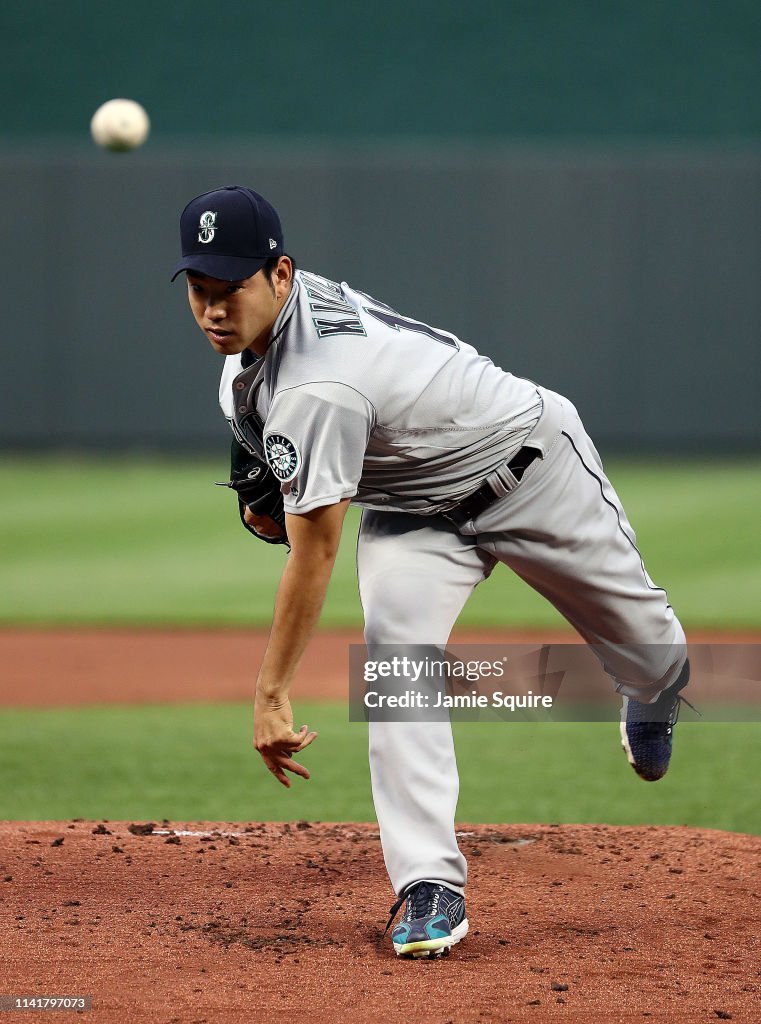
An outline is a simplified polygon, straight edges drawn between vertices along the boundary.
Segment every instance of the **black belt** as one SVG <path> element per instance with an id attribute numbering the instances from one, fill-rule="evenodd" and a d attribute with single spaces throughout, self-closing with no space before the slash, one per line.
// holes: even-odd
<path id="1" fill-rule="evenodd" d="M 470 520 L 477 517 L 499 497 L 487 481 L 475 491 L 469 495 L 457 506 L 442 513 L 448 519 L 459 527 Z M 508 467 L 517 480 L 521 479 L 526 469 L 536 458 L 541 456 L 540 450 L 531 446 L 523 446 L 507 464 Z"/>

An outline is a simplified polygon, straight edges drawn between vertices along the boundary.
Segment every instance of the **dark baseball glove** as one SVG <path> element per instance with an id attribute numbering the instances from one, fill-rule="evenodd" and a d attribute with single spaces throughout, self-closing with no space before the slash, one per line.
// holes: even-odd
<path id="1" fill-rule="evenodd" d="M 285 544 L 290 547 L 286 531 L 283 498 L 278 480 L 272 472 L 264 459 L 248 450 L 234 436 L 231 446 L 231 463 L 230 480 L 219 484 L 234 489 L 237 495 L 241 522 L 248 531 L 259 539 L 271 544 Z M 246 507 L 256 516 L 268 516 L 283 530 L 282 536 L 269 537 L 259 533 L 245 521 L 244 515 Z"/>

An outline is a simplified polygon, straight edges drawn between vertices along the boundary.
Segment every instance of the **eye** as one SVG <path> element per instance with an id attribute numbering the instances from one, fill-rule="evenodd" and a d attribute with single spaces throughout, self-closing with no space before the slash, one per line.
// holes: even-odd
<path id="1" fill-rule="evenodd" d="M 226 288 L 226 294 L 233 294 L 241 290 L 242 290 L 241 286 L 235 285 L 231 285 Z"/>

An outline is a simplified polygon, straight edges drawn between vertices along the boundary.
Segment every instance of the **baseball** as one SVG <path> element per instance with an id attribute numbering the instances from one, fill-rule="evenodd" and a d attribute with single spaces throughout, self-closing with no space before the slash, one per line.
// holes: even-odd
<path id="1" fill-rule="evenodd" d="M 145 142 L 150 130 L 150 121 L 144 108 L 138 103 L 129 99 L 117 98 L 108 101 L 100 106 L 93 115 L 91 122 L 91 134 L 97 145 L 110 151 L 125 152 L 140 146 Z"/>

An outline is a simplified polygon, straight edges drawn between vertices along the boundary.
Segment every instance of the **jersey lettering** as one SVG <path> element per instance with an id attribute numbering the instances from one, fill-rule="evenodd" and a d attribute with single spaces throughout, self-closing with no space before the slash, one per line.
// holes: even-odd
<path id="1" fill-rule="evenodd" d="M 437 331 L 422 323 L 403 317 L 392 311 L 363 307 L 365 311 L 376 319 L 397 331 L 401 329 L 423 334 L 440 343 L 455 349 L 459 349 L 457 342 L 453 337 Z"/>
<path id="2" fill-rule="evenodd" d="M 366 336 L 366 332 L 359 318 L 355 316 L 351 318 L 339 320 L 331 320 L 316 318 L 312 318 L 320 338 L 331 337 L 337 335 L 351 335 Z"/>
<path id="3" fill-rule="evenodd" d="M 349 304 L 345 304 L 334 302 L 326 302 L 310 302 L 310 310 L 313 312 L 339 312 L 356 316 L 356 311 Z"/>
<path id="4" fill-rule="evenodd" d="M 311 287 L 332 293 L 340 299 L 342 295 L 341 286 L 337 283 L 302 270 L 301 275 L 307 287 Z"/>
<path id="5" fill-rule="evenodd" d="M 310 309 L 313 313 L 336 314 L 335 320 L 324 317 L 312 317 L 315 327 L 320 338 L 342 335 L 353 335 L 366 336 L 366 332 L 356 311 L 345 299 L 339 285 L 326 279 L 301 272 L 306 286 L 306 293 L 310 300 Z"/>
<path id="6" fill-rule="evenodd" d="M 312 299 L 326 304 L 333 309 L 333 307 L 350 312 L 355 312 L 354 308 L 343 297 L 338 297 L 327 291 L 311 287 L 306 288 L 307 295 Z M 311 308 L 314 309 L 314 303 L 310 303 Z"/>

